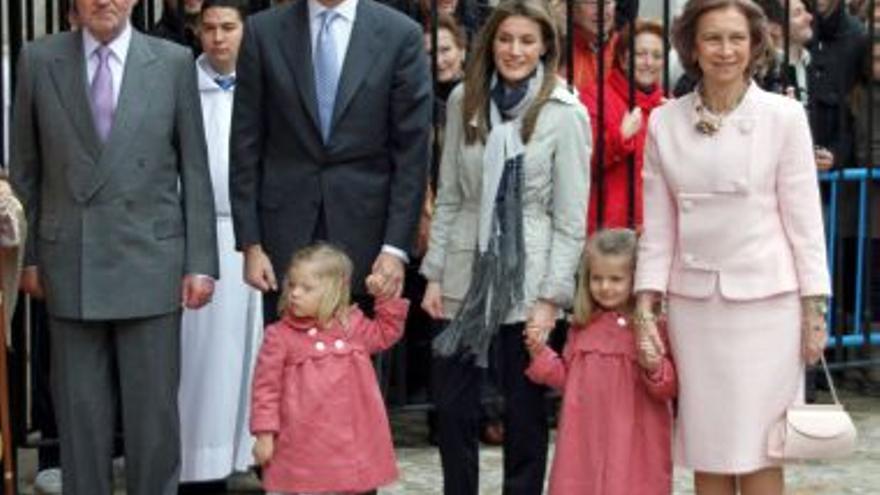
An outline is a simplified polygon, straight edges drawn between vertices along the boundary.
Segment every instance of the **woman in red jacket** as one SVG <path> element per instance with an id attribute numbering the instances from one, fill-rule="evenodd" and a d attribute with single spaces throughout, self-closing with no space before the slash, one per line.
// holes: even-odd
<path id="1" fill-rule="evenodd" d="M 614 62 L 605 84 L 604 97 L 604 151 L 602 159 L 594 150 L 591 162 L 592 177 L 588 223 L 588 232 L 592 233 L 599 227 L 633 227 L 640 231 L 642 223 L 642 186 L 641 173 L 647 120 L 650 112 L 665 101 L 660 81 L 663 65 L 663 27 L 657 21 L 639 20 L 635 24 L 635 107 L 629 112 L 629 85 L 628 68 L 630 30 L 625 30 L 615 50 Z M 598 93 L 594 84 L 582 91 L 581 99 L 590 112 L 594 143 L 598 142 Z M 635 153 L 635 178 L 634 225 L 630 225 L 629 174 L 628 169 L 629 157 Z M 598 219 L 597 204 L 599 187 L 603 188 L 603 206 L 602 218 Z M 598 171 L 602 167 L 601 182 Z"/>

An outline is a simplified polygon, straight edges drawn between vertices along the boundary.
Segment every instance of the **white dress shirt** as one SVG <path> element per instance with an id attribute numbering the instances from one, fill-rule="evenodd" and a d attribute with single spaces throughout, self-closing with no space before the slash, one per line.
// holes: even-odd
<path id="1" fill-rule="evenodd" d="M 107 45 L 110 49 L 111 54 L 108 60 L 112 77 L 112 84 L 114 108 L 118 102 L 127 54 L 130 46 L 132 31 L 131 24 L 128 21 L 120 34 Z M 84 52 L 87 72 L 86 87 L 88 92 L 99 64 L 99 60 L 96 51 L 102 44 L 86 29 L 82 29 Z"/>
<path id="2" fill-rule="evenodd" d="M 331 38 L 336 43 L 337 68 L 341 69 L 350 40 L 353 26 L 355 22 L 358 0 L 346 0 L 332 9 L 339 15 L 330 26 Z M 308 0 L 308 6 L 312 54 L 313 59 L 322 22 L 320 15 L 325 11 L 330 9 L 315 0 Z"/>

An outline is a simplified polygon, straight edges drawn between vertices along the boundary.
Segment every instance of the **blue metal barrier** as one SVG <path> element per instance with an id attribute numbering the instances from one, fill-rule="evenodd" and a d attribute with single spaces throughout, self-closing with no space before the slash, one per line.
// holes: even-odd
<path id="1" fill-rule="evenodd" d="M 835 294 L 829 302 L 832 310 L 828 312 L 828 327 L 830 331 L 828 347 L 855 347 L 869 345 L 880 345 L 880 331 L 867 331 L 864 320 L 865 278 L 870 276 L 866 271 L 865 256 L 865 246 L 870 237 L 870 228 L 868 224 L 868 187 L 870 183 L 880 183 L 880 168 L 852 168 L 818 173 L 820 182 L 827 183 L 828 195 L 826 231 L 827 239 L 829 271 L 833 280 L 842 274 L 837 274 L 837 242 L 839 235 L 839 214 L 840 188 L 843 183 L 857 183 L 858 191 L 856 267 L 853 290 L 854 296 L 852 311 L 847 318 L 846 307 L 843 312 L 834 310 L 840 304 L 844 304 L 839 294 Z M 844 316 L 840 322 L 837 316 L 842 313 Z M 880 308 L 871 308 L 876 311 Z"/>

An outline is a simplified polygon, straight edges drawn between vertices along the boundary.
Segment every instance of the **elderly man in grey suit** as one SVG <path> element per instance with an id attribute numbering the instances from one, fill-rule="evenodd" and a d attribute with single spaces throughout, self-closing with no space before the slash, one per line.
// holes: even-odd
<path id="1" fill-rule="evenodd" d="M 245 252 L 245 280 L 267 294 L 264 306 L 268 322 L 274 320 L 278 284 L 293 251 L 317 240 L 327 240 L 344 248 L 354 261 L 353 294 L 363 301 L 365 276 L 371 272 L 383 275 L 385 294 L 400 293 L 405 262 L 419 220 L 428 164 L 432 94 L 428 61 L 423 51 L 421 28 L 402 14 L 372 0 L 300 0 L 250 17 L 238 62 L 231 140 L 230 191 L 237 247 Z"/>
<path id="2" fill-rule="evenodd" d="M 56 34 L 31 43 L 22 50 L 13 111 L 11 180 L 23 203 L 32 235 L 27 244 L 22 287 L 34 296 L 45 295 L 50 319 L 53 395 L 59 421 L 64 493 L 68 495 L 108 495 L 112 493 L 111 459 L 117 398 L 121 401 L 128 495 L 174 495 L 177 491 L 180 449 L 177 392 L 179 377 L 179 325 L 181 305 L 196 308 L 209 301 L 217 273 L 214 208 L 195 75 L 189 50 L 133 31 L 128 20 L 135 0 L 75 0 L 82 31 Z"/>

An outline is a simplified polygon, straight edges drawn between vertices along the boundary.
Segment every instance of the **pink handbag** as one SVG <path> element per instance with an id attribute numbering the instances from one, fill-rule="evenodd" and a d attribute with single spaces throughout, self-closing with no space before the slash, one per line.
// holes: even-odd
<path id="1" fill-rule="evenodd" d="M 834 402 L 829 405 L 807 404 L 799 404 L 791 406 L 787 409 L 784 417 L 771 428 L 768 440 L 768 456 L 775 459 L 786 460 L 831 459 L 848 456 L 854 451 L 857 438 L 857 431 L 851 418 L 840 403 L 823 355 L 821 361 Z"/>

